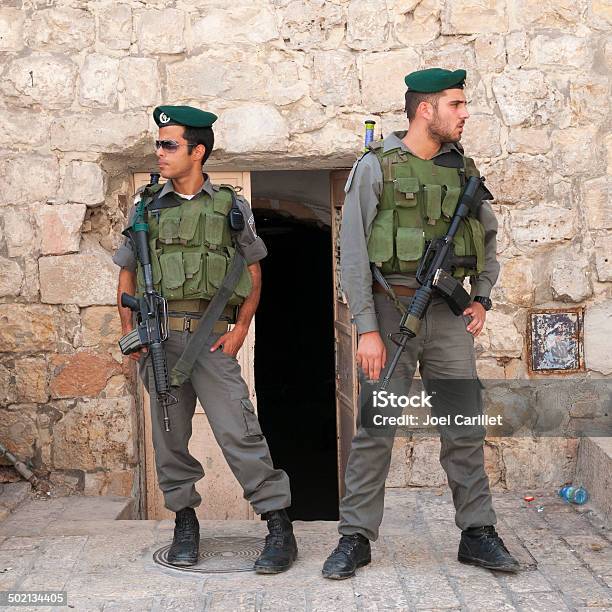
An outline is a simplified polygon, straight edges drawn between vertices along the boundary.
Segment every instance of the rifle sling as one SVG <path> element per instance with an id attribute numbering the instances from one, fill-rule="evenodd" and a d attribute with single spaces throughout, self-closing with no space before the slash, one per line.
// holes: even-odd
<path id="1" fill-rule="evenodd" d="M 406 314 L 407 310 L 405 306 L 402 304 L 390 285 L 386 280 L 383 275 L 380 269 L 375 264 L 371 264 L 372 275 L 375 281 L 383 288 L 385 292 L 388 296 L 393 302 L 395 306 L 402 316 Z"/>
<path id="2" fill-rule="evenodd" d="M 178 387 L 190 378 L 195 363 L 204 348 L 216 322 L 222 314 L 225 307 L 239 281 L 244 269 L 246 262 L 240 251 L 237 248 L 227 273 L 203 315 L 196 330 L 191 336 L 184 350 L 170 375 L 170 386 Z"/>

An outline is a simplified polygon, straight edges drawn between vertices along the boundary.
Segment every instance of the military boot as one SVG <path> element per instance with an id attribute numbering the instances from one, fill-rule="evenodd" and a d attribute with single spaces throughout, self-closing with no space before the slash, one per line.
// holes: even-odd
<path id="1" fill-rule="evenodd" d="M 516 573 L 519 569 L 519 564 L 511 555 L 493 526 L 485 526 L 477 527 L 462 531 L 461 539 L 458 552 L 458 560 L 463 563 L 477 565 L 488 569 Z"/>
<path id="2" fill-rule="evenodd" d="M 176 566 L 189 566 L 194 565 L 198 562 L 199 556 L 199 543 L 200 539 L 199 530 L 199 523 L 196 516 L 195 509 L 188 507 L 176 512 L 174 535 L 167 557 L 169 563 Z"/>
<path id="3" fill-rule="evenodd" d="M 292 524 L 285 510 L 273 511 L 262 514 L 262 518 L 266 519 L 269 532 L 265 539 L 265 545 L 263 550 L 253 566 L 257 574 L 273 574 L 283 572 L 290 568 L 297 557 L 298 550 L 296 540 L 293 533 Z"/>
<path id="4" fill-rule="evenodd" d="M 348 578 L 353 576 L 357 568 L 367 565 L 371 562 L 371 550 L 369 540 L 361 534 L 341 535 L 338 545 L 324 563 L 322 573 L 325 578 L 334 579 L 338 580 Z"/>

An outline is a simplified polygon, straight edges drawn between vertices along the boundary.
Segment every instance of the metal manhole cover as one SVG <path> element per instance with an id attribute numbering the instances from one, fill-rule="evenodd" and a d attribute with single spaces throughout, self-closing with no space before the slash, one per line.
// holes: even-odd
<path id="1" fill-rule="evenodd" d="M 167 554 L 170 548 L 170 544 L 156 551 L 153 555 L 153 560 L 160 565 L 176 570 L 199 573 L 215 573 L 252 571 L 254 562 L 262 551 L 264 544 L 263 539 L 252 537 L 215 537 L 211 538 L 201 538 L 200 543 L 200 551 L 198 563 L 192 566 L 184 567 L 178 567 L 171 564 L 167 561 Z"/>

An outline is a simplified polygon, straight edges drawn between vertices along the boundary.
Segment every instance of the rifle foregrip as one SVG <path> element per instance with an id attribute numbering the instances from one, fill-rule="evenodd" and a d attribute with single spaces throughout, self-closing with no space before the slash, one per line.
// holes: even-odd
<path id="1" fill-rule="evenodd" d="M 414 318 L 422 319 L 427 309 L 432 297 L 432 289 L 426 286 L 421 286 L 416 292 L 410 304 L 408 316 L 416 317 Z"/>
<path id="2" fill-rule="evenodd" d="M 164 394 L 169 392 L 169 380 L 167 364 L 165 353 L 161 343 L 154 343 L 149 346 L 156 390 L 157 394 Z"/>

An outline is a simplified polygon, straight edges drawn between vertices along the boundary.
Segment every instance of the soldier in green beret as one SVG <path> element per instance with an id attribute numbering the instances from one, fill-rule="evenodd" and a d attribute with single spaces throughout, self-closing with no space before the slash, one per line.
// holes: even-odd
<path id="1" fill-rule="evenodd" d="M 283 470 L 275 469 L 236 357 L 246 337 L 260 298 L 261 270 L 259 262 L 268 252 L 257 232 L 249 203 L 229 186 L 213 185 L 202 168 L 213 150 L 214 136 L 212 126 L 217 117 L 211 113 L 187 106 L 158 106 L 152 114 L 160 132 L 155 147 L 161 176 L 169 180 L 163 185 L 150 185 L 145 192 L 152 195 L 146 205 L 154 287 L 168 301 L 170 337 L 164 342 L 169 371 L 173 368 L 223 282 L 235 249 L 241 253 L 247 264 L 224 311 L 202 349 L 189 379 L 175 391 L 179 403 L 170 406 L 171 431 L 165 431 L 162 410 L 151 393 L 152 432 L 158 479 L 167 508 L 176 513 L 174 536 L 167 560 L 175 566 L 195 565 L 199 558 L 199 526 L 194 509 L 202 502 L 194 484 L 205 475 L 202 466 L 188 451 L 196 400 L 200 400 L 213 432 L 231 469 L 256 513 L 266 519 L 269 531 L 263 551 L 255 563 L 257 573 L 278 573 L 290 568 L 297 555 L 297 545 L 286 509 L 291 503 L 289 478 Z M 142 265 L 136 259 L 131 243 L 127 240 L 114 255 L 113 260 L 120 268 L 118 295 L 143 293 Z M 139 372 L 146 387 L 152 389 L 152 369 L 148 355 L 141 352 L 130 355 L 139 360 Z M 132 312 L 118 304 L 124 334 L 134 327 Z M 235 218 L 236 209 L 244 222 L 230 232 L 230 217 Z M 229 332 L 228 323 L 235 323 Z"/>
<path id="2" fill-rule="evenodd" d="M 428 240 L 445 235 L 464 184 L 470 176 L 480 176 L 473 161 L 465 155 L 459 143 L 468 115 L 464 90 L 466 71 L 431 68 L 406 75 L 405 108 L 409 122 L 407 131 L 395 132 L 373 145 L 354 165 L 346 184 L 341 231 L 341 281 L 359 336 L 356 359 L 365 379 L 379 381 L 395 348 L 388 335 L 399 330 L 401 313 L 380 285 L 372 280 L 371 263 L 379 267 L 399 300 L 406 308 L 419 285 L 414 276 Z M 475 267 L 456 269 L 457 278 L 470 277 L 472 303 L 457 317 L 442 298 L 434 296 L 417 335 L 408 342 L 387 392 L 407 396 L 417 365 L 426 388 L 438 381 L 435 410 L 438 414 L 452 413 L 458 404 L 475 414 L 483 410 L 475 364 L 474 339 L 483 329 L 487 312 L 492 306 L 489 294 L 500 273 L 496 255 L 497 223 L 491 206 L 484 201 L 476 217 L 465 219 L 455 238 L 455 253 L 475 260 Z M 438 427 L 441 437 L 440 462 L 446 472 L 455 507 L 455 523 L 462 530 L 458 556 L 459 561 L 503 571 L 516 571 L 518 566 L 495 531 L 496 518 L 484 465 L 484 426 L 447 427 Z M 359 423 L 345 473 L 346 492 L 340 504 L 339 544 L 323 565 L 323 575 L 334 580 L 353 576 L 356 568 L 370 563 L 370 541 L 376 541 L 383 515 L 385 483 L 390 464 L 395 426 L 384 436 Z"/>

